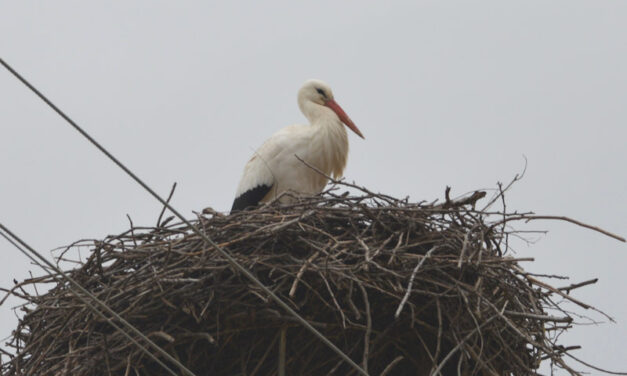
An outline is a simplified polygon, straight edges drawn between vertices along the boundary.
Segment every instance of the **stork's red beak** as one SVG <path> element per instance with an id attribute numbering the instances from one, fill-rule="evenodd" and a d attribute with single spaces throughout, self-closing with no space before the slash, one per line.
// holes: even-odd
<path id="1" fill-rule="evenodd" d="M 365 138 L 360 131 L 348 116 L 338 104 L 332 99 L 325 101 L 325 105 L 334 111 L 342 122 L 361 138 L 365 140 Z"/>

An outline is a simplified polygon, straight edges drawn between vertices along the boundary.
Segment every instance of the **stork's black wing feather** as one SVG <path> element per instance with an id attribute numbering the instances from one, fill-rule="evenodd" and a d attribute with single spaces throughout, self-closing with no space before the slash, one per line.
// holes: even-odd
<path id="1" fill-rule="evenodd" d="M 272 187 L 272 185 L 259 185 L 243 193 L 234 200 L 231 210 L 231 213 L 243 210 L 250 209 L 257 205 L 266 195 Z"/>

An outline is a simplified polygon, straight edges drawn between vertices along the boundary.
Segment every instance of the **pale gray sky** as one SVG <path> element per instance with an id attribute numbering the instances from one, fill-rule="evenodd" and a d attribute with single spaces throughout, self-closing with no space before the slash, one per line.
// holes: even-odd
<path id="1" fill-rule="evenodd" d="M 186 214 L 210 206 L 218 210 L 228 210 L 245 161 L 266 137 L 285 125 L 305 121 L 296 104 L 296 92 L 306 78 L 321 78 L 333 87 L 336 98 L 366 136 L 366 141 L 350 135 L 351 150 L 346 177 L 374 190 L 418 200 L 441 198 L 446 184 L 457 194 L 507 181 L 523 168 L 525 154 L 529 163 L 526 177 L 508 194 L 509 209 L 569 216 L 626 236 L 627 149 L 625 145 L 627 114 L 627 2 L 618 0 L 508 1 L 429 1 L 384 2 L 322 1 L 308 2 L 178 2 L 128 1 L 124 2 L 30 1 L 0 3 L 0 54 L 158 191 L 166 195 L 175 180 L 179 185 L 173 203 Z M 82 238 L 101 237 L 126 230 L 128 213 L 136 224 L 154 224 L 160 206 L 8 73 L 0 70 L 0 220 L 42 252 Z M 538 222 L 526 228 L 550 230 L 533 245 L 516 244 L 517 255 L 536 257 L 529 271 L 568 275 L 575 282 L 599 276 L 600 283 L 574 292 L 575 296 L 615 316 L 618 324 L 578 327 L 562 338 L 564 345 L 583 344 L 577 354 L 591 363 L 626 372 L 627 304 L 626 284 L 627 246 L 596 233 L 564 223 Z M 38 270 L 6 242 L 1 242 L 0 285 L 6 287 Z M 16 318 L 7 305 L 0 307 L 0 336 L 5 337 L 16 326 Z"/>

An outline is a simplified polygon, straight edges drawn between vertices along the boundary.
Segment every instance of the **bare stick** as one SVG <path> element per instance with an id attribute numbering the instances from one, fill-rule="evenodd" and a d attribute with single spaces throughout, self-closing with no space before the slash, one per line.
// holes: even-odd
<path id="1" fill-rule="evenodd" d="M 494 196 L 483 208 L 482 211 L 484 211 L 490 207 L 495 201 L 502 197 L 507 190 L 509 190 L 514 183 L 520 180 L 524 177 L 527 167 L 527 163 L 528 163 L 527 159 L 525 155 L 523 155 L 523 156 L 525 163 L 523 169 L 524 170 L 520 173 L 515 175 L 514 177 L 507 186 L 503 189 L 499 186 L 499 193 Z"/>
<path id="2" fill-rule="evenodd" d="M 574 284 L 572 284 L 568 286 L 558 288 L 558 290 L 565 290 L 567 294 L 571 292 L 570 291 L 574 289 L 592 284 L 594 284 L 598 282 L 598 278 L 595 278 L 590 280 Z"/>
<path id="3" fill-rule="evenodd" d="M 566 355 L 580 363 L 588 367 L 593 369 L 607 374 L 618 375 L 627 375 L 627 372 L 623 372 L 611 371 L 607 370 L 597 367 L 578 358 L 567 352 L 564 354 Z"/>
<path id="4" fill-rule="evenodd" d="M 366 330 L 364 334 L 364 345 L 362 366 L 366 373 L 368 370 L 368 359 L 369 353 L 370 337 L 372 329 L 372 321 L 370 309 L 370 304 L 368 299 L 368 295 L 366 290 L 363 286 L 361 282 L 359 282 L 358 285 L 362 293 L 366 310 L 367 326 Z"/>
<path id="5" fill-rule="evenodd" d="M 306 269 L 318 256 L 320 252 L 318 251 L 317 251 L 305 261 L 297 274 L 297 275 L 288 294 L 290 298 L 293 298 L 296 292 L 296 290 L 298 283 L 301 279 Z"/>
<path id="6" fill-rule="evenodd" d="M 423 265 L 427 258 L 429 258 L 434 251 L 440 247 L 434 246 L 429 250 L 416 266 L 412 272 L 409 280 L 407 289 L 405 294 L 395 313 L 395 317 L 397 320 L 399 316 L 410 295 L 414 279 L 419 269 Z"/>
<path id="7" fill-rule="evenodd" d="M 283 326 L 280 331 L 279 354 L 278 376 L 286 376 L 286 369 L 285 371 L 286 364 L 286 338 L 287 326 Z"/>
<path id="8" fill-rule="evenodd" d="M 157 223 L 156 227 L 160 227 L 162 218 L 168 206 L 164 205 L 158 217 Z M 170 204 L 169 203 L 171 199 L 172 198 L 177 185 L 177 183 L 175 182 L 172 187 L 170 192 L 166 200 L 166 203 Z"/>
<path id="9" fill-rule="evenodd" d="M 463 344 L 475 334 L 483 327 L 499 316 L 496 315 L 491 317 L 482 323 L 481 326 L 476 328 L 465 336 L 462 340 L 458 341 L 457 345 L 451 350 L 439 364 L 437 368 L 432 372 L 431 371 L 430 375 L 436 375 L 441 372 L 442 369 L 446 363 L 454 353 L 460 349 Z"/>
<path id="10" fill-rule="evenodd" d="M 566 221 L 577 225 L 586 228 L 593 230 L 618 240 L 622 242 L 626 242 L 626 239 L 620 236 L 607 231 L 595 226 L 589 225 L 579 221 L 563 216 L 539 215 L 520 215 L 518 216 L 512 216 L 492 224 L 493 227 L 500 225 L 506 222 L 514 221 L 519 220 L 523 220 L 527 222 L 533 220 L 553 220 Z"/>
<path id="11" fill-rule="evenodd" d="M 386 376 L 394 367 L 394 366 L 402 360 L 405 358 L 402 356 L 398 356 L 389 363 L 385 368 L 380 375 L 381 376 Z"/>

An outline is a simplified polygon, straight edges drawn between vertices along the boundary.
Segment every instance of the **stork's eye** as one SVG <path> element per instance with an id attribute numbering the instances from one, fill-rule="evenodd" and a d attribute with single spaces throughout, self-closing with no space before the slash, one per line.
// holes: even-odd
<path id="1" fill-rule="evenodd" d="M 316 88 L 316 91 L 326 99 L 327 97 L 327 96 L 323 89 L 319 88 Z"/>

